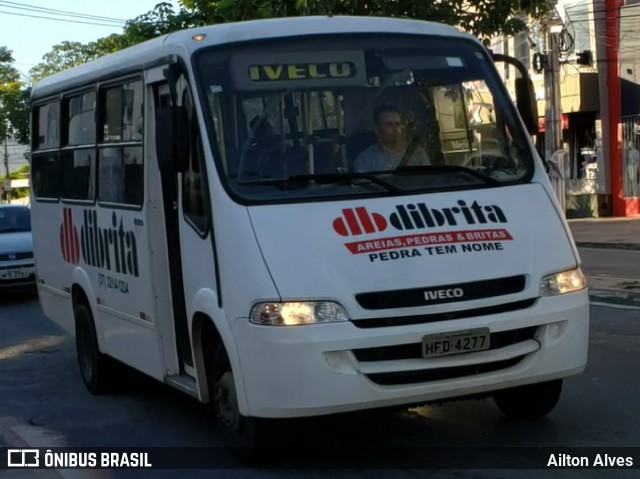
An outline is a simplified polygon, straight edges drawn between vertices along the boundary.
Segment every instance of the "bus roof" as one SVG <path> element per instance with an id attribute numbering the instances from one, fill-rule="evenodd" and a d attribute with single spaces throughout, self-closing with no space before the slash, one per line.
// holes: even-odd
<path id="1" fill-rule="evenodd" d="M 31 97 L 32 102 L 56 94 L 63 90 L 67 90 L 114 76 L 114 71 L 128 72 L 139 71 L 175 54 L 190 57 L 195 50 L 212 46 L 239 43 L 265 39 L 287 38 L 299 36 L 362 33 L 451 36 L 469 38 L 474 37 L 451 26 L 439 23 L 415 20 L 373 17 L 337 16 L 310 16 L 254 20 L 198 27 L 168 34 L 142 43 L 47 77 L 34 86 Z M 196 33 L 205 34 L 205 38 L 199 42 L 191 39 Z"/>

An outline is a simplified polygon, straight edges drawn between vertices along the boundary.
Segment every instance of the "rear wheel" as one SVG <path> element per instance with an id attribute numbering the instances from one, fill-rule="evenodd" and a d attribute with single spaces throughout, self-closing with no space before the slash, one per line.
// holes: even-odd
<path id="1" fill-rule="evenodd" d="M 535 419 L 545 416 L 553 410 L 559 401 L 562 389 L 563 379 L 559 379 L 551 381 L 528 385 L 497 391 L 494 395 L 494 401 L 498 408 L 508 417 L 516 419 Z"/>
<path id="2" fill-rule="evenodd" d="M 234 375 L 230 363 L 223 345 L 219 343 L 213 352 L 205 353 L 206 368 L 209 386 L 211 390 L 211 409 L 226 444 L 239 462 L 247 464 L 254 464 L 266 458 L 265 449 L 268 443 L 268 433 L 265 420 L 258 418 L 244 416 L 240 413 Z"/>
<path id="3" fill-rule="evenodd" d="M 107 392 L 112 384 L 112 362 L 110 358 L 100 352 L 97 337 L 95 326 L 91 311 L 88 305 L 84 304 L 79 304 L 76 309 L 75 318 L 76 335 L 75 333 L 76 349 L 81 375 L 86 388 L 93 394 L 101 394 Z"/>

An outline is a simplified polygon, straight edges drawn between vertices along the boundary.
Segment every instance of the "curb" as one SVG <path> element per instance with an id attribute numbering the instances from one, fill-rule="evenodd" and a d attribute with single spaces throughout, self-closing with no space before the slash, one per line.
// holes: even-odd
<path id="1" fill-rule="evenodd" d="M 590 248 L 609 249 L 632 250 L 640 250 L 640 243 L 627 243 L 605 242 L 575 242 L 576 246 L 580 248 Z"/>
<path id="2" fill-rule="evenodd" d="M 596 289 L 589 289 L 589 297 L 592 302 L 606 303 L 629 306 L 640 308 L 640 293 L 622 291 L 620 290 Z"/>

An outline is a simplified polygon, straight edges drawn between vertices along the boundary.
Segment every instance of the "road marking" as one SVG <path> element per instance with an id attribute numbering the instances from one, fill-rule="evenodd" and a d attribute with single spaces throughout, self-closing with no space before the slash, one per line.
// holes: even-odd
<path id="1" fill-rule="evenodd" d="M 65 443 L 64 436 L 46 429 L 42 427 L 25 425 L 16 425 L 10 428 L 17 436 L 29 446 L 45 448 L 50 447 L 71 447 Z M 64 479 L 110 479 L 111 477 L 106 470 L 98 469 L 87 470 L 79 469 L 55 469 L 56 473 Z"/>
<path id="2" fill-rule="evenodd" d="M 62 336 L 54 336 L 50 335 L 36 338 L 32 338 L 24 341 L 21 343 L 6 347 L 0 349 L 0 359 L 12 359 L 26 353 L 37 352 L 56 346 L 62 343 L 66 339 Z"/>
<path id="3" fill-rule="evenodd" d="M 640 307 L 638 306 L 619 304 L 607 302 L 596 302 L 592 301 L 591 300 L 590 305 L 595 306 L 612 308 L 617 309 L 638 310 Z"/>
<path id="4" fill-rule="evenodd" d="M 12 429 L 19 424 L 17 418 L 9 416 L 0 417 L 0 437 L 2 446 L 10 448 L 28 448 L 29 444 Z M 51 469 L 34 469 L 29 471 L 29 477 L 33 477 L 35 479 L 61 479 L 62 476 L 55 470 Z M 17 468 L 10 471 L 3 471 L 3 475 L 9 472 L 15 473 L 15 477 L 24 477 L 25 470 Z"/>

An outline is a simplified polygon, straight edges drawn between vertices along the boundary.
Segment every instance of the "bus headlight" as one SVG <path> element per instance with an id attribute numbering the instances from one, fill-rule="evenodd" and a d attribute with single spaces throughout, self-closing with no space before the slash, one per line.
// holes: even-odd
<path id="1" fill-rule="evenodd" d="M 343 307 L 336 303 L 332 302 L 288 302 L 284 303 L 259 303 L 253 307 L 250 316 L 250 321 L 256 324 L 265 325 L 286 326 L 335 322 L 348 321 L 349 317 Z"/>
<path id="2" fill-rule="evenodd" d="M 577 268 L 549 275 L 542 278 L 540 286 L 540 291 L 542 296 L 550 296 L 572 292 L 586 288 L 586 280 L 580 268 Z"/>

